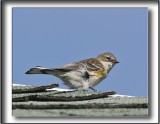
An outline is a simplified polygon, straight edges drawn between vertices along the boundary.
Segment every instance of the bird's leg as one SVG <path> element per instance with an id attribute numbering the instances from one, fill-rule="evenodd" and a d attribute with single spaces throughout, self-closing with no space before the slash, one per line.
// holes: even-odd
<path id="1" fill-rule="evenodd" d="M 95 92 L 97 92 L 97 90 L 91 87 L 88 87 Z"/>

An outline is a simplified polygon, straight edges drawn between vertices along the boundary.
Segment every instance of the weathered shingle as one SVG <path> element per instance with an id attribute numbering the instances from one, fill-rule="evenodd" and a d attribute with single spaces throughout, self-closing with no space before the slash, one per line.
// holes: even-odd
<path id="1" fill-rule="evenodd" d="M 65 116 L 63 117 L 72 116 L 79 116 L 100 117 L 109 117 L 114 116 L 118 117 L 129 116 L 148 116 L 148 99 L 145 97 L 113 97 L 112 95 L 116 94 L 114 91 L 98 92 L 81 91 L 67 92 L 61 92 L 55 91 L 45 92 L 45 90 L 34 92 L 32 86 L 26 86 L 24 87 L 18 86 L 14 87 L 13 86 L 13 90 L 22 91 L 18 93 L 13 92 L 12 96 L 12 102 L 13 116 L 22 117 L 26 116 L 29 117 L 38 117 L 36 116 L 43 117 L 50 117 Z M 28 89 L 32 89 L 30 94 L 28 90 Z M 33 87 L 36 89 L 36 86 Z M 23 91 L 27 91 L 28 92 L 23 92 Z"/>

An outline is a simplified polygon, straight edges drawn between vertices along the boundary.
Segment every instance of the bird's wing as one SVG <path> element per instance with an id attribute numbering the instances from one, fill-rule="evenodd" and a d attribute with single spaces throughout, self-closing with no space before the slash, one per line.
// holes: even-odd
<path id="1" fill-rule="evenodd" d="M 95 58 L 91 58 L 89 59 L 83 60 L 78 63 L 81 63 L 87 67 L 85 68 L 89 71 L 99 71 L 104 70 L 104 68 L 101 62 Z"/>
<path id="2" fill-rule="evenodd" d="M 71 63 L 73 64 L 69 64 L 64 66 L 60 68 L 54 68 L 53 70 L 65 72 L 67 72 L 79 69 L 79 65 L 76 63 Z"/>
<path id="3" fill-rule="evenodd" d="M 95 58 L 92 58 L 88 59 L 77 62 L 72 63 L 64 66 L 60 68 L 56 68 L 52 69 L 55 71 L 59 71 L 65 73 L 71 71 L 80 70 L 78 69 L 89 71 L 100 71 L 104 70 L 104 68 L 100 61 Z"/>

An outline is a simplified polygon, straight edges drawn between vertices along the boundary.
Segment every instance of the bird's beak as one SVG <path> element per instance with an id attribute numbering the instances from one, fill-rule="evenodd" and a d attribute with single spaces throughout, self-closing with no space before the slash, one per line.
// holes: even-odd
<path id="1" fill-rule="evenodd" d="M 116 61 L 113 63 L 117 64 L 120 62 Z"/>

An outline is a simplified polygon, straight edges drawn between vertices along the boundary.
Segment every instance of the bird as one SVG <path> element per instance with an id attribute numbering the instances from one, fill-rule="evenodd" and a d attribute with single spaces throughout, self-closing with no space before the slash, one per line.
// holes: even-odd
<path id="1" fill-rule="evenodd" d="M 98 85 L 101 81 L 105 79 L 113 67 L 118 63 L 119 63 L 116 58 L 112 53 L 108 52 L 96 56 L 98 57 L 94 58 L 91 58 L 83 60 L 79 60 L 81 61 L 71 63 L 58 68 L 46 68 L 41 66 L 37 66 L 33 68 L 31 68 L 25 73 L 28 74 L 49 74 L 55 76 L 63 81 L 63 83 L 69 87 L 70 89 L 85 90 L 91 89 L 94 91 L 98 91 L 93 88 Z"/>

